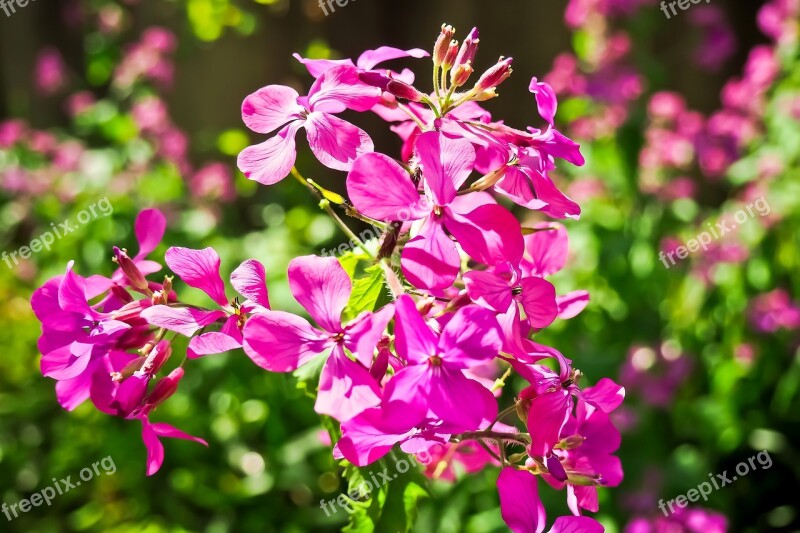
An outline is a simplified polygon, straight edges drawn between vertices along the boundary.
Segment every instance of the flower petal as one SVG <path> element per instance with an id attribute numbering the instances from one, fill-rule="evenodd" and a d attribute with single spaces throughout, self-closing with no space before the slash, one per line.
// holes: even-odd
<path id="1" fill-rule="evenodd" d="M 394 445 L 410 437 L 415 431 L 412 427 L 405 431 L 396 430 L 386 423 L 380 408 L 370 408 L 342 425 L 342 436 L 337 445 L 338 449 L 346 459 L 357 466 L 366 466 L 380 459 L 389 453 Z"/>
<path id="2" fill-rule="evenodd" d="M 405 361 L 416 364 L 421 364 L 426 362 L 430 356 L 438 354 L 437 336 L 425 322 L 416 307 L 414 300 L 409 295 L 400 295 L 395 302 L 395 345 L 398 356 Z"/>
<path id="3" fill-rule="evenodd" d="M 476 157 L 472 144 L 468 140 L 450 138 L 439 132 L 427 132 L 420 135 L 416 143 L 416 148 L 426 185 L 437 205 L 445 206 L 451 203 L 455 197 L 458 190 L 470 175 L 474 166 Z"/>
<path id="4" fill-rule="evenodd" d="M 507 281 L 493 272 L 476 270 L 467 272 L 462 276 L 464 281 L 467 293 L 471 300 L 477 304 L 500 313 L 506 312 L 512 304 L 512 291 Z"/>
<path id="5" fill-rule="evenodd" d="M 523 253 L 524 242 L 522 236 L 521 227 L 516 218 L 504 207 L 494 204 L 485 204 L 466 214 L 458 214 L 451 210 L 447 211 L 448 215 L 445 224 L 447 228 L 456 238 L 461 246 L 468 255 L 477 261 L 490 266 L 507 263 L 518 265 Z"/>
<path id="6" fill-rule="evenodd" d="M 346 422 L 369 408 L 379 406 L 381 399 L 381 391 L 377 381 L 372 377 L 367 369 L 358 363 L 349 359 L 341 348 L 337 346 L 326 362 L 322 370 L 315 407 L 317 413 L 331 416 L 340 422 Z"/>
<path id="7" fill-rule="evenodd" d="M 139 246 L 139 250 L 134 260 L 142 259 L 155 249 L 161 241 L 166 229 L 166 217 L 157 209 L 145 209 L 140 212 L 137 217 L 135 223 L 135 232 Z"/>
<path id="8" fill-rule="evenodd" d="M 292 372 L 331 346 L 322 333 L 311 326 L 305 319 L 289 313 L 268 310 L 251 317 L 247 320 L 243 332 L 244 337 L 243 344 L 245 353 L 260 367 L 275 372 Z"/>
<path id="9" fill-rule="evenodd" d="M 164 448 L 162 443 L 160 442 L 159 437 L 175 438 L 189 440 L 208 446 L 205 440 L 185 433 L 165 423 L 150 423 L 147 418 L 142 418 L 142 426 L 143 424 L 142 436 L 147 452 L 147 477 L 155 474 L 160 468 L 163 463 L 164 457 Z"/>
<path id="10" fill-rule="evenodd" d="M 605 530 L 602 525 L 591 517 L 581 516 L 563 516 L 556 519 L 549 533 L 603 533 Z"/>
<path id="11" fill-rule="evenodd" d="M 330 113 L 338 113 L 348 109 L 356 111 L 368 111 L 379 101 L 382 91 L 378 88 L 367 85 L 359 79 L 357 69 L 348 65 L 340 65 L 325 71 L 315 82 L 309 91 L 308 97 L 309 101 L 309 107 L 311 111 Z"/>
<path id="12" fill-rule="evenodd" d="M 554 223 L 540 223 L 533 226 L 537 231 L 524 237 L 525 245 L 525 256 L 522 263 L 523 269 L 527 275 L 543 277 L 549 276 L 560 271 L 566 263 L 569 251 L 569 245 L 568 236 L 565 228 L 562 224 Z"/>
<path id="13" fill-rule="evenodd" d="M 192 308 L 174 308 L 163 305 L 156 305 L 148 308 L 142 311 L 140 316 L 150 324 L 155 326 L 179 333 L 190 338 L 199 330 L 226 316 L 223 311 L 216 310 L 212 311 L 200 310 Z"/>
<path id="14" fill-rule="evenodd" d="M 228 302 L 225 293 L 224 283 L 220 275 L 220 258 L 217 252 L 211 247 L 200 250 L 178 247 L 172 247 L 167 250 L 165 257 L 166 262 L 170 269 L 176 274 L 189 286 L 202 290 L 207 294 L 220 306 L 226 306 Z"/>
<path id="15" fill-rule="evenodd" d="M 467 368 L 481 364 L 497 356 L 503 345 L 501 330 L 494 313 L 488 310 L 475 305 L 460 308 L 444 328 L 440 336 L 439 345 L 448 367 Z"/>
<path id="16" fill-rule="evenodd" d="M 368 50 L 360 55 L 356 63 L 358 68 L 366 70 L 371 70 L 378 64 L 390 60 L 409 57 L 418 58 L 429 57 L 429 52 L 418 48 L 406 50 L 386 46 L 382 46 L 374 50 Z"/>
<path id="17" fill-rule="evenodd" d="M 496 417 L 498 413 L 497 401 L 493 394 L 480 383 L 465 376 L 462 371 L 445 363 L 441 366 L 431 368 L 432 377 L 429 383 L 428 405 L 432 414 L 445 423 L 437 431 L 452 433 L 478 430 L 489 425 Z"/>
<path id="18" fill-rule="evenodd" d="M 324 59 L 312 59 L 304 58 L 295 52 L 292 56 L 304 65 L 312 77 L 317 78 L 330 69 L 339 66 L 344 65 L 355 66 L 351 59 L 334 60 Z"/>
<path id="19" fill-rule="evenodd" d="M 241 348 L 243 344 L 229 335 L 221 332 L 209 332 L 192 338 L 187 349 L 187 358 L 194 359 L 206 355 L 222 353 Z M 231 318 L 236 321 L 236 316 Z"/>
<path id="20" fill-rule="evenodd" d="M 279 128 L 289 122 L 300 118 L 305 109 L 297 103 L 299 95 L 294 89 L 280 85 L 270 85 L 260 89 L 246 97 L 242 104 L 242 119 L 249 129 L 258 133 L 267 134 Z"/>
<path id="21" fill-rule="evenodd" d="M 306 124 L 307 136 L 310 148 L 319 161 L 324 165 L 335 170 L 349 171 L 357 158 L 364 154 L 374 152 L 374 145 L 368 134 L 363 130 L 346 121 L 328 113 L 314 112 L 309 115 Z"/>
<path id="22" fill-rule="evenodd" d="M 390 304 L 375 313 L 364 312 L 345 328 L 345 346 L 356 355 L 357 359 L 364 367 L 368 368 L 372 366 L 374 352 L 384 333 L 389 322 L 394 317 L 394 305 Z"/>
<path id="23" fill-rule="evenodd" d="M 258 261 L 250 259 L 243 262 L 231 275 L 231 283 L 235 290 L 250 301 L 268 310 L 269 306 L 268 290 L 266 284 L 266 274 L 264 266 Z"/>
<path id="24" fill-rule="evenodd" d="M 561 430 L 569 417 L 572 403 L 570 393 L 563 389 L 558 389 L 552 392 L 547 392 L 534 398 L 531 402 L 527 423 L 530 430 L 532 442 L 530 448 L 532 455 L 545 456 L 551 452 L 555 444 L 559 442 Z"/>
<path id="25" fill-rule="evenodd" d="M 342 332 L 341 315 L 348 303 L 352 288 L 352 283 L 346 272 L 339 262 L 335 257 L 320 257 L 311 255 L 295 258 L 290 262 L 288 270 L 288 278 L 291 291 L 297 301 L 304 307 L 319 326 L 331 333 L 337 333 Z"/>
<path id="26" fill-rule="evenodd" d="M 541 117 L 545 119 L 551 126 L 554 122 L 554 118 L 557 108 L 557 100 L 555 92 L 549 84 L 545 82 L 538 82 L 538 78 L 533 77 L 528 90 L 535 95 L 538 111 Z"/>
<path id="27" fill-rule="evenodd" d="M 296 160 L 296 150 L 295 135 L 305 122 L 299 120 L 290 123 L 280 130 L 277 135 L 262 143 L 245 148 L 239 155 L 237 161 L 237 166 L 247 178 L 265 185 L 272 185 L 284 179 L 290 172 Z"/>
<path id="28" fill-rule="evenodd" d="M 502 517 L 513 533 L 540 533 L 544 530 L 546 518 L 545 509 L 538 495 L 537 477 L 525 470 L 519 470 L 510 466 L 504 468 L 499 475 L 497 482 Z"/>
<path id="29" fill-rule="evenodd" d="M 582 394 L 583 398 L 590 404 L 596 407 L 605 413 L 610 413 L 616 409 L 621 404 L 625 397 L 625 389 L 609 378 L 602 378 L 596 385 L 583 389 Z"/>
<path id="30" fill-rule="evenodd" d="M 558 317 L 562 319 L 569 319 L 573 318 L 586 308 L 590 300 L 589 292 L 584 290 L 576 290 L 562 296 L 558 296 L 556 300 L 558 307 Z"/>
<path id="31" fill-rule="evenodd" d="M 544 328 L 551 324 L 557 316 L 558 312 L 558 306 L 556 302 L 556 291 L 554 286 L 548 281 L 538 277 L 529 277 L 521 279 L 520 284 L 522 290 L 520 300 L 528 321 L 533 328 L 540 329 Z"/>
<path id="32" fill-rule="evenodd" d="M 401 263 L 402 272 L 408 281 L 416 287 L 424 289 L 443 289 L 452 285 L 456 278 L 459 271 L 461 260 L 455 244 L 445 233 L 441 221 L 431 216 L 426 219 L 421 230 L 417 236 L 408 241 L 402 252 Z"/>
<path id="33" fill-rule="evenodd" d="M 383 154 L 374 152 L 363 155 L 356 160 L 347 177 L 347 189 L 349 198 L 358 211 L 370 217 L 383 221 L 402 221 L 415 220 L 425 217 L 430 211 L 432 206 L 425 207 L 426 198 L 420 196 L 408 173 L 394 160 Z"/>

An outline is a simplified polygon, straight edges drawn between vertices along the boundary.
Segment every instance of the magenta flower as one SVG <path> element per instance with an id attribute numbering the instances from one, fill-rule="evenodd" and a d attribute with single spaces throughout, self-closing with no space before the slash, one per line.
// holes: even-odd
<path id="1" fill-rule="evenodd" d="M 489 271 L 471 271 L 464 274 L 464 281 L 469 297 L 477 304 L 501 314 L 518 313 L 517 303 L 525 313 L 525 318 L 532 328 L 541 329 L 551 324 L 555 319 L 558 313 L 555 287 L 549 282 L 537 276 L 522 277 L 518 270 L 512 267 L 510 272 L 502 274 Z"/>
<path id="2" fill-rule="evenodd" d="M 223 309 L 211 311 L 195 309 L 190 307 L 173 307 L 158 305 L 146 309 L 141 316 L 152 325 L 189 336 L 223 318 L 225 322 L 219 331 L 204 333 L 191 339 L 187 352 L 189 359 L 204 355 L 221 353 L 242 347 L 242 330 L 248 315 L 265 311 L 269 306 L 264 267 L 260 262 L 253 260 L 244 261 L 231 275 L 231 284 L 246 300 L 240 304 L 237 298 L 229 303 L 225 291 L 224 283 L 220 275 L 220 257 L 212 247 L 201 250 L 173 247 L 168 250 L 165 257 L 168 267 L 188 285 L 201 290 Z"/>
<path id="3" fill-rule="evenodd" d="M 88 302 L 103 292 L 106 288 L 97 289 L 97 285 L 75 273 L 70 262 L 64 275 L 50 280 L 34 292 L 31 301 L 33 311 L 42 324 L 42 334 L 37 345 L 42 354 L 41 365 L 42 375 L 58 380 L 56 388 L 58 400 L 65 409 L 72 410 L 88 398 L 91 377 L 97 368 L 98 361 L 114 347 L 125 332 L 131 328 L 130 324 L 115 319 L 113 314 L 100 312 L 91 307 Z M 108 287 L 107 279 L 103 286 Z"/>
<path id="4" fill-rule="evenodd" d="M 332 169 L 348 171 L 357 157 L 374 149 L 372 141 L 365 131 L 333 115 L 348 109 L 367 112 L 378 100 L 382 91 L 360 82 L 356 68 L 344 65 L 326 71 L 314 82 L 307 97 L 301 97 L 293 88 L 277 85 L 267 86 L 248 96 L 242 104 L 242 117 L 247 127 L 258 133 L 267 134 L 280 128 L 276 136 L 260 144 L 248 147 L 238 155 L 238 168 L 250 179 L 266 185 L 277 183 L 287 176 L 294 165 L 296 157 L 295 136 L 299 129 L 305 128 L 311 150 L 322 164 Z"/>
<path id="5" fill-rule="evenodd" d="M 423 422 L 417 425 L 408 426 L 408 420 L 404 417 L 397 418 L 387 415 L 387 411 L 379 407 L 371 407 L 342 424 L 342 436 L 334 449 L 334 458 L 344 458 L 357 466 L 369 465 L 387 455 L 397 443 L 404 452 L 411 454 L 426 451 L 433 446 L 444 445 L 451 435 L 441 433 L 435 428 L 433 422 Z"/>
<path id="6" fill-rule="evenodd" d="M 463 371 L 495 358 L 502 347 L 502 335 L 493 314 L 476 306 L 464 307 L 454 314 L 438 335 L 426 324 L 410 297 L 404 294 L 396 302 L 395 344 L 398 356 L 406 365 L 387 382 L 382 405 L 388 418 L 407 421 L 407 426 L 416 426 L 425 420 L 439 421 L 437 433 L 454 433 L 479 429 L 495 419 L 497 412 L 497 402 L 492 393 L 480 383 L 465 376 Z"/>
<path id="7" fill-rule="evenodd" d="M 612 455 L 619 447 L 621 440 L 620 433 L 612 424 L 608 414 L 579 400 L 576 417 L 570 417 L 561 434 L 561 446 L 554 451 L 554 455 L 548 465 L 550 472 L 543 475 L 543 479 L 556 489 L 567 488 L 567 501 L 573 514 L 580 514 L 580 508 L 596 513 L 599 509 L 596 484 L 609 487 L 616 487 L 623 479 L 621 460 Z M 583 391 L 591 396 L 591 387 Z"/>
<path id="8" fill-rule="evenodd" d="M 138 253 L 131 259 L 142 277 L 160 271 L 162 267 L 158 262 L 147 260 L 146 257 L 160 244 L 166 229 L 166 217 L 157 209 L 145 209 L 138 214 L 135 223 L 135 233 L 139 248 Z M 123 269 L 119 267 L 112 276 L 112 282 L 122 286 L 130 286 L 130 281 Z"/>
<path id="9" fill-rule="evenodd" d="M 318 78 L 330 69 L 344 65 L 355 67 L 359 72 L 372 70 L 381 63 L 391 60 L 410 57 L 417 58 L 423 58 L 431 55 L 426 51 L 418 48 L 407 50 L 403 50 L 393 47 L 383 46 L 373 50 L 368 50 L 361 54 L 355 63 L 350 59 L 335 60 L 327 59 L 309 59 L 301 57 L 298 53 L 293 54 L 294 58 L 305 66 L 312 77 Z M 409 70 L 404 70 L 402 78 L 408 83 L 413 83 L 413 73 Z M 407 79 L 408 74 L 411 74 L 411 79 Z"/>
<path id="10" fill-rule="evenodd" d="M 44 95 L 52 95 L 62 90 L 66 86 L 67 77 L 66 66 L 62 55 L 58 49 L 51 47 L 45 47 L 37 56 L 35 68 L 35 84 L 38 91 Z"/>
<path id="11" fill-rule="evenodd" d="M 318 413 L 330 415 L 341 421 L 347 420 L 359 413 L 378 404 L 380 400 L 380 389 L 378 381 L 370 375 L 368 368 L 372 365 L 374 352 L 395 310 L 391 304 L 374 313 L 364 312 L 346 326 L 342 324 L 342 314 L 349 300 L 352 287 L 350 279 L 336 258 L 322 258 L 314 256 L 304 256 L 291 261 L 288 275 L 290 288 L 295 298 L 308 312 L 321 328 L 316 328 L 303 318 L 285 312 L 267 310 L 249 319 L 244 328 L 244 349 L 248 356 L 260 367 L 276 372 L 291 372 L 322 354 L 330 355 L 323 368 L 315 408 Z M 354 354 L 357 361 L 350 360 L 344 349 Z"/>
<path id="12" fill-rule="evenodd" d="M 504 520 L 513 533 L 541 533 L 546 528 L 546 512 L 538 494 L 537 479 L 532 473 L 512 467 L 505 467 L 501 472 L 497 481 L 497 486 L 500 499 L 501 513 Z M 592 518 L 580 516 L 557 517 L 549 533 L 602 533 L 605 528 Z"/>
<path id="13" fill-rule="evenodd" d="M 560 369 L 558 373 L 542 365 L 529 365 L 513 361 L 514 368 L 531 384 L 521 392 L 519 397 L 527 413 L 527 425 L 531 434 L 530 454 L 535 456 L 549 457 L 555 446 L 561 439 L 562 431 L 573 409 L 573 396 L 580 398 L 593 407 L 605 413 L 610 413 L 620 405 L 625 395 L 625 390 L 608 378 L 603 378 L 594 386 L 581 391 L 575 382 L 579 375 L 561 355 L 557 354 Z"/>
<path id="14" fill-rule="evenodd" d="M 416 236 L 407 243 L 403 250 L 401 264 L 404 275 L 415 286 L 427 289 L 441 289 L 452 285 L 458 273 L 461 262 L 456 244 L 448 236 L 448 232 L 454 235 L 467 254 L 478 261 L 490 265 L 503 262 L 508 254 L 521 253 L 522 241 L 519 223 L 506 209 L 479 195 L 457 196 L 457 192 L 471 172 L 475 161 L 475 152 L 470 142 L 463 139 L 453 139 L 438 132 L 425 132 L 417 139 L 416 148 L 425 183 L 425 195 L 421 196 L 406 170 L 392 159 L 379 153 L 367 154 L 357 160 L 347 179 L 348 193 L 354 206 L 361 212 L 380 221 L 419 220 L 421 226 Z"/>
<path id="15" fill-rule="evenodd" d="M 164 447 L 159 438 L 171 438 L 189 440 L 208 446 L 206 441 L 183 432 L 166 423 L 151 423 L 147 417 L 141 418 L 142 426 L 142 436 L 147 452 L 147 475 L 150 476 L 155 474 L 160 468 L 163 463 L 164 457 Z"/>

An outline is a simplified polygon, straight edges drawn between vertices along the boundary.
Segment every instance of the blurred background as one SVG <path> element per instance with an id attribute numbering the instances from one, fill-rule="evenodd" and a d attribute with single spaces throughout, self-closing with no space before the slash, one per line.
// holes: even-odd
<path id="1" fill-rule="evenodd" d="M 250 256 L 266 264 L 272 307 L 297 310 L 284 279 L 290 258 L 335 247 L 346 240 L 303 187 L 289 180 L 268 189 L 247 181 L 236 169 L 235 155 L 255 139 L 240 122 L 243 97 L 266 84 L 288 84 L 304 92 L 312 80 L 291 53 L 316 58 L 351 58 L 380 45 L 430 49 L 443 21 L 454 25 L 462 39 L 473 25 L 481 29 L 478 67 L 489 68 L 499 56 L 514 56 L 514 74 L 487 108 L 514 127 L 542 126 L 527 86 L 532 75 L 551 82 L 559 96 L 558 127 L 581 143 L 587 165 L 559 173 L 561 187 L 584 208 L 581 220 L 565 222 L 571 238 L 571 262 L 553 280 L 560 292 L 588 288 L 593 301 L 577 319 L 555 323 L 539 340 L 570 356 L 590 384 L 607 375 L 627 387 L 627 398 L 615 421 L 622 432 L 623 485 L 602 491 L 599 518 L 610 532 L 704 532 L 723 522 L 728 531 L 800 531 L 800 334 L 800 57 L 797 50 L 800 3 L 794 0 L 701 3 L 668 19 L 652 0 L 403 0 L 354 0 L 326 15 L 314 0 L 35 0 L 8 16 L 0 10 L 0 250 L 10 253 L 105 198 L 113 208 L 111 215 L 95 217 L 28 259 L 0 263 L 0 501 L 10 504 L 111 455 L 117 472 L 98 477 L 9 523 L 0 515 L 0 531 L 162 531 L 245 532 L 368 531 L 340 511 L 328 517 L 318 504 L 346 490 L 340 471 L 322 440 L 312 401 L 293 377 L 258 371 L 240 351 L 195 361 L 175 398 L 158 410 L 158 418 L 209 440 L 209 449 L 179 441 L 166 443 L 166 464 L 156 476 L 147 479 L 139 426 L 100 413 L 87 404 L 68 414 L 56 403 L 52 381 L 41 377 L 36 343 L 40 330 L 29 303 L 32 291 L 74 259 L 81 275 L 112 273 L 111 246 L 137 249 L 132 226 L 139 209 L 158 206 L 168 217 L 167 236 L 152 258 L 160 258 L 168 245 L 217 248 L 223 258 L 223 274 Z M 427 482 L 428 496 L 418 501 L 416 532 L 504 532 L 495 489 L 495 468 L 449 481 Z M 657 500 L 671 499 L 766 449 L 772 460 L 677 515 L 664 519 Z M 659 258 L 760 199 L 761 207 L 731 232 L 668 269 Z M 401 142 L 376 116 L 349 116 L 372 135 L 378 150 L 397 155 Z M 327 187 L 343 193 L 343 175 L 326 169 L 301 149 L 297 167 Z M 551 518 L 567 511 L 564 493 L 540 489 Z M 415 69 L 420 89 L 428 90 L 429 61 L 396 62 Z"/>

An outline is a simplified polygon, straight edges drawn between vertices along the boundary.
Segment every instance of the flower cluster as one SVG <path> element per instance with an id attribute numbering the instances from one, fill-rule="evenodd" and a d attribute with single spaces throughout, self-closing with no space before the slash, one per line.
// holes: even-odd
<path id="1" fill-rule="evenodd" d="M 33 293 L 31 303 L 32 309 L 42 324 L 42 334 L 37 345 L 42 354 L 41 369 L 43 375 L 57 380 L 56 392 L 59 403 L 67 410 L 73 410 L 89 398 L 99 411 L 107 414 L 141 422 L 143 439 L 147 448 L 147 472 L 149 476 L 159 470 L 164 458 L 164 449 L 158 437 L 189 439 L 205 444 L 203 440 L 186 434 L 167 424 L 150 422 L 149 416 L 154 409 L 174 394 L 184 374 L 183 368 L 179 366 L 163 377 L 156 377 L 172 354 L 170 342 L 163 339 L 165 330 L 155 331 L 145 319 L 144 312 L 158 303 L 175 302 L 169 277 L 161 284 L 146 281 L 145 276 L 160 270 L 162 266 L 145 258 L 159 245 L 167 224 L 164 217 L 158 210 L 145 210 L 139 214 L 135 228 L 140 251 L 131 259 L 124 250 L 114 247 L 115 261 L 119 267 L 110 278 L 97 275 L 86 278 L 74 272 L 72 262 L 68 265 L 65 274 L 51 279 Z"/>
<path id="2" fill-rule="evenodd" d="M 59 400 L 69 409 L 88 398 L 104 413 L 142 421 L 149 454 L 148 474 L 156 471 L 164 455 L 157 436 L 193 438 L 168 426 L 149 422 L 151 411 L 174 392 L 183 374 L 183 363 L 164 377 L 157 377 L 170 355 L 169 332 L 189 337 L 188 359 L 242 348 L 255 365 L 272 372 L 292 372 L 302 367 L 320 367 L 315 412 L 337 420 L 341 431 L 332 432 L 333 455 L 361 467 L 381 459 L 397 446 L 407 453 L 428 453 L 439 458 L 427 471 L 437 477 L 448 471 L 452 460 L 463 458 L 473 472 L 493 463 L 502 467 L 497 483 L 503 517 L 514 532 L 541 532 L 547 523 L 536 477 L 565 492 L 573 516 L 556 519 L 552 531 L 602 531 L 602 525 L 581 513 L 598 510 L 597 487 L 619 485 L 623 469 L 614 454 L 621 440 L 608 415 L 621 404 L 625 390 L 608 378 L 581 388 L 581 373 L 562 353 L 531 338 L 558 319 L 570 319 L 582 311 L 590 299 L 584 290 L 560 295 L 548 278 L 566 266 L 569 242 L 564 225 L 543 221 L 524 228 L 507 206 L 515 205 L 554 219 L 579 218 L 581 208 L 561 191 L 550 175 L 559 159 L 582 166 L 580 147 L 553 127 L 558 102 L 551 86 L 532 78 L 529 88 L 545 126 L 517 129 L 493 118 L 482 105 L 511 74 L 512 58 L 502 58 L 479 76 L 473 74 L 480 36 L 475 28 L 460 45 L 451 26 L 444 25 L 432 51 L 434 90 L 425 93 L 414 86 L 414 73 L 377 67 L 385 61 L 429 56 L 425 51 L 383 47 L 363 53 L 356 62 L 298 58 L 316 80 L 306 96 L 288 87 L 270 84 L 245 98 L 241 110 L 247 127 L 270 138 L 241 152 L 237 164 L 249 179 L 270 186 L 291 175 L 321 197 L 321 205 L 366 254 L 365 276 L 390 288 L 391 302 L 365 296 L 361 279 L 334 257 L 305 256 L 293 259 L 288 266 L 288 287 L 312 320 L 270 307 L 263 265 L 250 259 L 231 272 L 230 283 L 245 300 L 228 297 L 220 271 L 220 256 L 212 249 L 168 248 L 165 263 L 186 285 L 204 291 L 217 306 L 208 309 L 184 304 L 171 289 L 171 277 L 159 285 L 145 279 L 161 267 L 145 258 L 162 236 L 164 223 L 155 211 L 144 211 L 137 222 L 140 251 L 133 259 L 123 250 L 113 249 L 120 270 L 111 278 L 81 278 L 70 269 L 37 291 L 33 303 L 43 327 L 43 374 L 58 380 Z M 302 128 L 319 163 L 345 173 L 347 198 L 303 178 L 295 166 L 297 135 Z M 404 141 L 400 159 L 378 152 L 367 132 L 337 116 L 346 110 L 376 113 Z M 335 208 L 380 230 L 378 246 L 363 244 L 335 212 Z M 513 373 L 528 384 L 503 410 L 498 405 L 504 385 Z"/>

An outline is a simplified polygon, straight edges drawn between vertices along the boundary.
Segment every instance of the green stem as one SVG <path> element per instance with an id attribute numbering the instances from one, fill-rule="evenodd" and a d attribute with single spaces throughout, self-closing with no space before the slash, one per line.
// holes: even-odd
<path id="1" fill-rule="evenodd" d="M 526 433 L 512 433 L 498 432 L 488 430 L 467 432 L 455 435 L 451 438 L 457 439 L 457 443 L 466 440 L 474 440 L 487 439 L 509 441 L 524 445 L 530 444 L 530 436 Z"/>
<path id="2" fill-rule="evenodd" d="M 371 253 L 363 242 L 342 220 L 330 205 L 330 201 L 322 197 L 318 190 L 306 179 L 300 174 L 296 167 L 292 167 L 291 172 L 292 176 L 294 177 L 318 198 L 320 198 L 319 206 L 330 216 L 350 239 L 354 243 L 363 251 L 373 259 L 378 259 L 375 255 Z"/>
<path id="3" fill-rule="evenodd" d="M 497 415 L 496 419 L 491 423 L 487 430 L 491 430 L 497 422 L 498 422 L 505 416 L 516 410 L 516 404 L 515 404 L 505 409 Z"/>

